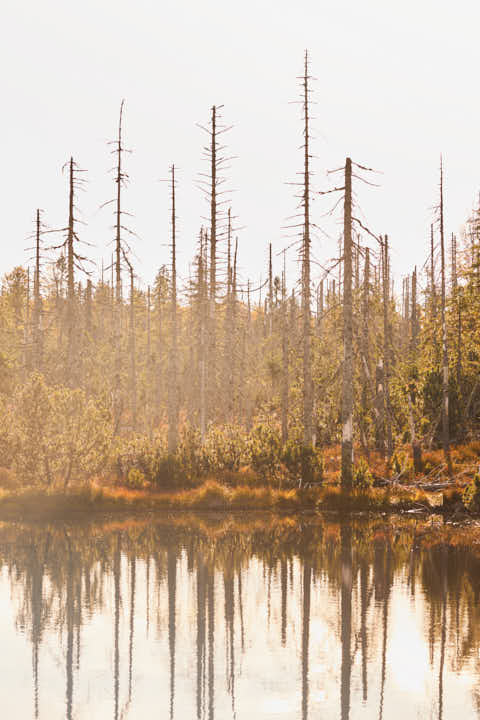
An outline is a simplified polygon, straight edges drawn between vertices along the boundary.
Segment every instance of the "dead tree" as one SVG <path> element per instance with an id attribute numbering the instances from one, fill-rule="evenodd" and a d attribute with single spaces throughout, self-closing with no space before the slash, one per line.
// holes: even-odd
<path id="1" fill-rule="evenodd" d="M 80 169 L 71 156 L 69 161 L 64 165 L 63 169 L 68 168 L 69 185 L 68 200 L 68 225 L 61 230 L 66 233 L 65 240 L 60 244 L 51 249 L 62 249 L 62 257 L 66 254 L 67 293 L 65 322 L 66 328 L 67 344 L 65 356 L 65 369 L 64 374 L 66 383 L 71 386 L 75 384 L 76 368 L 75 360 L 76 354 L 76 340 L 78 335 L 76 331 L 77 313 L 77 302 L 75 280 L 75 269 L 85 272 L 84 264 L 88 259 L 75 250 L 79 240 L 76 227 L 78 222 L 75 216 L 75 205 L 76 193 L 83 185 L 84 181 L 81 175 L 85 171 Z"/>
<path id="2" fill-rule="evenodd" d="M 441 156 L 440 161 L 440 205 L 439 207 L 441 255 L 441 313 L 442 335 L 442 442 L 447 469 L 449 476 L 452 476 L 453 472 L 452 463 L 450 453 L 449 420 L 449 364 L 447 338 L 446 311 L 446 283 L 444 233 L 444 201 L 443 190 L 444 186 L 443 169 L 443 162 Z"/>
<path id="3" fill-rule="evenodd" d="M 313 389 L 311 363 L 311 325 L 310 266 L 311 230 L 310 213 L 310 134 L 309 125 L 309 90 L 308 55 L 306 51 L 305 55 L 303 85 L 304 140 L 303 197 L 302 201 L 304 214 L 302 260 L 302 310 L 303 332 L 303 442 L 305 447 L 311 447 L 313 438 Z"/>
<path id="4" fill-rule="evenodd" d="M 40 209 L 37 209 L 36 214 L 35 249 L 34 283 L 33 294 L 32 331 L 33 353 L 33 368 L 38 371 L 41 371 L 42 367 L 43 348 L 41 323 L 42 325 L 42 309 L 41 286 L 41 233 L 42 235 Z"/>
<path id="5" fill-rule="evenodd" d="M 350 488 L 353 481 L 353 356 L 353 315 L 352 292 L 352 161 L 347 156 L 345 166 L 344 231 L 344 248 L 343 252 L 344 264 L 343 330 L 344 357 L 343 368 L 342 403 L 342 446 L 341 469 L 341 484 L 344 489 Z"/>
<path id="6" fill-rule="evenodd" d="M 224 201 L 220 200 L 218 196 L 226 192 L 218 189 L 225 183 L 223 171 L 228 160 L 223 154 L 225 147 L 220 144 L 219 137 L 231 128 L 221 124 L 219 112 L 223 106 L 215 106 L 211 108 L 210 124 L 206 127 L 200 126 L 207 134 L 209 138 L 209 143 L 204 149 L 209 165 L 209 173 L 201 176 L 200 186 L 208 200 L 210 212 L 209 223 L 210 256 L 209 309 L 208 344 L 208 374 L 207 378 L 208 396 L 207 418 L 211 420 L 217 400 L 217 374 L 218 370 L 217 353 L 217 345 L 216 308 L 218 287 L 217 266 L 218 250 L 217 246 L 222 234 L 222 216 L 221 207 Z"/>
<path id="7" fill-rule="evenodd" d="M 456 320 L 457 324 L 456 333 L 456 382 L 461 404 L 463 404 L 462 391 L 462 320 L 461 291 L 458 283 L 457 268 L 457 248 L 456 237 L 452 232 L 451 243 L 451 288 L 453 299 L 454 307 L 456 311 Z"/>
<path id="8" fill-rule="evenodd" d="M 268 305 L 268 335 L 271 336 L 273 329 L 273 281 L 272 258 L 272 245 L 273 244 L 269 243 L 269 282 Z"/>
<path id="9" fill-rule="evenodd" d="M 392 419 L 392 414 L 390 394 L 391 341 L 390 306 L 390 294 L 389 290 L 390 286 L 389 258 L 388 247 L 388 236 L 385 234 L 383 245 L 383 326 L 384 334 L 383 357 L 385 409 L 387 451 L 387 455 L 390 460 L 393 454 Z"/>
<path id="10" fill-rule="evenodd" d="M 207 343 L 208 309 L 207 266 L 206 251 L 206 239 L 202 228 L 200 231 L 200 247 L 198 257 L 198 268 L 197 287 L 198 309 L 199 341 L 199 426 L 202 443 L 204 440 L 206 431 L 207 415 L 206 399 L 207 385 L 207 373 L 208 351 Z"/>
<path id="11" fill-rule="evenodd" d="M 131 426 L 133 431 L 136 431 L 137 419 L 137 395 L 136 372 L 136 349 L 135 326 L 135 306 L 134 302 L 135 296 L 133 267 L 126 253 L 122 250 L 123 257 L 127 265 L 130 277 L 130 324 L 129 343 L 130 365 L 130 396 L 131 418 Z"/>
<path id="12" fill-rule="evenodd" d="M 367 434 L 367 421 L 369 410 L 369 385 L 371 381 L 370 374 L 369 332 L 370 318 L 370 304 L 369 300 L 370 288 L 370 252 L 368 247 L 365 250 L 363 294 L 362 305 L 362 319 L 361 348 L 362 362 L 361 366 L 362 370 L 362 413 L 361 434 L 363 447 L 368 457 L 369 451 L 369 446 Z"/>
<path id="13" fill-rule="evenodd" d="M 415 411 L 417 395 L 415 382 L 418 375 L 418 335 L 419 325 L 418 321 L 417 290 L 417 273 L 416 268 L 412 274 L 411 321 L 410 357 L 411 371 L 411 376 L 409 386 L 407 390 L 408 413 L 412 448 L 413 462 L 415 473 L 421 473 L 423 468 L 421 446 L 416 434 Z"/>
<path id="14" fill-rule="evenodd" d="M 289 353 L 288 333 L 287 304 L 286 283 L 285 254 L 284 250 L 284 265 L 282 275 L 282 380 L 281 403 L 281 414 L 282 442 L 285 446 L 288 440 L 288 392 L 289 388 L 288 365 L 288 351 Z"/>
<path id="15" fill-rule="evenodd" d="M 124 223 L 123 216 L 130 215 L 122 207 L 122 190 L 127 184 L 129 177 L 123 168 L 123 155 L 128 150 L 123 146 L 122 133 L 123 113 L 125 101 L 121 100 L 117 139 L 109 143 L 113 148 L 111 153 L 116 156 L 116 164 L 114 169 L 116 189 L 115 198 L 104 203 L 102 207 L 113 203 L 115 207 L 114 212 L 114 229 L 115 233 L 114 242 L 114 258 L 112 258 L 112 294 L 114 298 L 113 305 L 113 330 L 115 361 L 113 384 L 112 390 L 114 423 L 115 431 L 119 428 L 123 402 L 121 387 L 122 365 L 121 340 L 122 306 L 122 260 L 128 256 L 130 249 L 129 245 L 125 239 L 125 234 L 135 235 Z"/>
<path id="16" fill-rule="evenodd" d="M 172 164 L 171 171 L 171 299 L 171 341 L 169 363 L 169 392 L 168 415 L 168 450 L 170 454 L 174 454 L 176 450 L 178 441 L 178 416 L 179 412 L 178 403 L 178 360 L 177 355 L 178 351 L 177 304 L 177 283 L 176 260 L 176 225 L 175 202 L 175 168 Z"/>

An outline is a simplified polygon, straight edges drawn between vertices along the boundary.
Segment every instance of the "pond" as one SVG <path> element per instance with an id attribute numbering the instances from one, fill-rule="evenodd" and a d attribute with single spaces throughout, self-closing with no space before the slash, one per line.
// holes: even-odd
<path id="1" fill-rule="evenodd" d="M 207 720 L 339 719 L 474 718 L 480 717 L 480 547 L 475 529 L 446 527 L 441 520 L 300 518 L 177 515 L 148 521 L 114 522 L 104 526 L 39 528 L 7 524 L 0 525 L 1 708 L 3 718 L 122 720 L 154 717 Z"/>

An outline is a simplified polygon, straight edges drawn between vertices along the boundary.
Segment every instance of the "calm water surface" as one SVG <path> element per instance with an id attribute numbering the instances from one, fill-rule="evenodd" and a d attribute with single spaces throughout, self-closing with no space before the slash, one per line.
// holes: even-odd
<path id="1" fill-rule="evenodd" d="M 331 718 L 347 719 L 480 718 L 480 628 L 479 624 L 480 546 L 458 541 L 454 531 L 436 527 L 437 521 L 362 521 L 246 519 L 167 518 L 147 524 L 113 524 L 100 528 L 31 528 L 9 525 L 0 526 L 0 621 L 2 649 L 0 656 L 1 718 L 117 720 L 157 718 L 240 720 Z"/>

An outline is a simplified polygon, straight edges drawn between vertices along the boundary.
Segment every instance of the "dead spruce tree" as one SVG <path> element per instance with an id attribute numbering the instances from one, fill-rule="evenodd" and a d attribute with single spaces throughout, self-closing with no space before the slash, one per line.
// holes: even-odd
<path id="1" fill-rule="evenodd" d="M 308 451 L 313 445 L 313 396 L 312 363 L 311 291 L 311 239 L 312 233 L 311 210 L 312 193 L 311 186 L 311 179 L 312 173 L 310 165 L 311 156 L 310 147 L 310 81 L 308 52 L 305 50 L 303 74 L 298 78 L 301 89 L 301 97 L 298 101 L 302 109 L 303 135 L 303 143 L 301 147 L 303 155 L 302 181 L 288 184 L 301 186 L 298 196 L 300 213 L 293 216 L 294 220 L 291 225 L 285 226 L 300 236 L 299 243 L 300 247 L 299 256 L 301 267 L 301 335 L 302 357 L 302 415 L 303 425 L 302 444 L 304 449 Z M 303 462 L 302 479 L 308 481 L 309 466 L 308 462 Z"/>
<path id="2" fill-rule="evenodd" d="M 218 243 L 225 234 L 223 206 L 227 202 L 219 197 L 227 192 L 220 189 L 226 181 L 224 174 L 229 158 L 224 155 L 225 146 L 220 144 L 219 137 L 230 130 L 232 126 L 225 126 L 221 120 L 221 116 L 219 112 L 223 105 L 211 107 L 211 114 L 209 126 L 198 126 L 207 133 L 210 142 L 204 148 L 204 153 L 209 165 L 209 172 L 200 174 L 200 187 L 209 204 L 209 235 L 210 247 L 209 270 L 209 309 L 207 383 L 208 390 L 207 421 L 212 420 L 216 406 L 218 394 L 217 329 L 217 304 L 218 282 L 217 270 L 218 258 Z"/>
<path id="3" fill-rule="evenodd" d="M 449 422 L 449 366 L 446 317 L 446 280 L 445 257 L 444 222 L 444 188 L 443 161 L 441 156 L 440 161 L 440 200 L 439 209 L 441 256 L 441 315 L 442 337 L 442 442 L 447 469 L 449 476 L 453 475 L 452 463 L 450 453 Z"/>
<path id="4" fill-rule="evenodd" d="M 283 265 L 281 289 L 282 293 L 282 379 L 281 402 L 281 414 L 282 442 L 285 446 L 288 440 L 288 410 L 289 388 L 289 351 L 288 314 L 288 305 L 286 287 L 286 253 L 284 249 L 283 253 L 284 259 Z"/>
<path id="5" fill-rule="evenodd" d="M 309 90 L 308 53 L 305 52 L 303 87 L 304 142 L 303 200 L 302 200 L 304 215 L 302 258 L 302 303 L 303 337 L 303 441 L 305 448 L 311 447 L 313 438 L 313 389 L 311 359 L 311 276 L 310 259 L 311 237 L 310 208 L 310 142 L 309 119 Z"/>
<path id="6" fill-rule="evenodd" d="M 177 448 L 178 440 L 178 417 L 179 413 L 178 400 L 178 348 L 177 307 L 177 281 L 176 258 L 176 217 L 175 194 L 175 166 L 171 165 L 171 272 L 170 301 L 171 309 L 170 314 L 171 336 L 171 341 L 169 357 L 169 378 L 168 401 L 168 450 L 170 454 L 174 454 Z"/>
<path id="7" fill-rule="evenodd" d="M 375 183 L 367 181 L 361 176 L 352 172 L 352 165 L 361 170 L 369 172 L 375 172 L 370 168 L 352 162 L 351 158 L 347 157 L 343 167 L 330 172 L 344 172 L 344 185 L 320 193 L 321 195 L 333 192 L 343 191 L 344 204 L 343 221 L 344 228 L 343 247 L 343 348 L 341 416 L 342 430 L 341 457 L 341 485 L 344 490 L 349 490 L 353 483 L 353 414 L 354 404 L 354 379 L 355 375 L 353 345 L 353 284 L 352 280 L 353 264 L 353 235 L 352 230 L 354 222 L 370 235 L 378 241 L 378 237 L 371 232 L 358 218 L 353 216 L 352 176 L 367 184 L 375 186 Z M 364 362 L 364 366 L 368 371 L 368 365 Z"/>
<path id="8" fill-rule="evenodd" d="M 130 301 L 129 340 L 130 370 L 129 387 L 131 418 L 131 429 L 135 432 L 137 428 L 137 388 L 136 365 L 136 342 L 135 319 L 135 298 L 134 275 L 133 266 L 124 250 L 122 250 L 123 257 L 128 269 L 130 280 Z"/>
<path id="9" fill-rule="evenodd" d="M 416 430 L 416 419 L 417 391 L 416 384 L 418 377 L 418 343 L 419 327 L 417 297 L 417 270 L 416 266 L 412 276 L 411 289 L 411 321 L 410 325 L 411 329 L 410 348 L 410 376 L 407 391 L 408 412 L 414 469 L 415 473 L 420 473 L 422 470 L 422 452 L 421 447 Z"/>
<path id="10" fill-rule="evenodd" d="M 53 247 L 52 249 L 61 249 L 63 258 L 66 254 L 67 293 L 64 323 L 66 330 L 66 344 L 64 368 L 64 380 L 67 385 L 74 386 L 78 383 L 76 358 L 77 350 L 76 344 L 78 335 L 76 331 L 77 313 L 77 303 L 75 279 L 75 270 L 86 272 L 84 264 L 88 259 L 79 253 L 76 248 L 80 241 L 77 232 L 77 225 L 78 221 L 75 215 L 76 208 L 75 203 L 77 191 L 83 187 L 85 181 L 81 175 L 85 170 L 80 169 L 71 156 L 69 161 L 63 166 L 63 170 L 68 169 L 68 225 L 61 231 L 66 233 L 65 240 L 59 245 Z"/>
<path id="11" fill-rule="evenodd" d="M 114 374 L 112 386 L 112 406 L 115 431 L 119 429 L 124 400 L 122 390 L 122 360 L 121 339 L 122 307 L 122 262 L 130 252 L 130 247 L 125 238 L 125 234 L 136 235 L 124 223 L 123 217 L 131 214 L 122 209 L 122 191 L 130 178 L 123 168 L 123 155 L 127 151 L 123 144 L 122 136 L 123 126 L 123 116 L 125 101 L 122 99 L 120 107 L 117 139 L 108 143 L 113 146 L 111 154 L 116 156 L 116 163 L 113 169 L 114 175 L 114 180 L 116 187 L 115 198 L 104 203 L 101 208 L 114 203 L 114 256 L 112 260 L 113 326 L 113 340 L 115 357 L 114 366 Z"/>
<path id="12" fill-rule="evenodd" d="M 202 442 L 204 441 L 206 432 L 207 414 L 206 400 L 207 388 L 207 370 L 208 354 L 207 339 L 208 317 L 208 293 L 207 270 L 207 239 L 203 229 L 201 227 L 199 241 L 199 250 L 197 258 L 197 284 L 196 293 L 197 315 L 198 341 L 199 392 L 198 401 L 198 425 Z"/>
<path id="13" fill-rule="evenodd" d="M 344 247 L 343 251 L 344 263 L 343 329 L 344 348 L 342 398 L 342 436 L 341 459 L 341 482 L 343 488 L 350 488 L 353 481 L 353 415 L 354 391 L 353 358 L 353 316 L 352 293 L 352 161 L 347 156 L 345 166 L 345 173 L 344 226 Z"/>
<path id="14" fill-rule="evenodd" d="M 41 219 L 41 210 L 37 208 L 35 218 L 35 230 L 32 237 L 34 241 L 34 245 L 32 249 L 34 252 L 33 260 L 34 264 L 33 283 L 33 302 L 31 324 L 31 346 L 29 354 L 30 359 L 28 364 L 32 370 L 41 372 L 43 361 L 43 347 L 42 314 L 41 277 L 42 259 L 42 235 L 49 232 L 55 232 L 50 230 L 46 230 Z"/>
<path id="15" fill-rule="evenodd" d="M 383 289 L 383 367 L 385 410 L 385 426 L 387 446 L 387 456 L 389 460 L 393 454 L 392 413 L 390 391 L 391 355 L 392 349 L 391 332 L 390 309 L 390 267 L 388 237 L 385 234 L 382 246 L 383 256 L 383 261 L 382 265 L 383 275 L 382 281 Z"/>

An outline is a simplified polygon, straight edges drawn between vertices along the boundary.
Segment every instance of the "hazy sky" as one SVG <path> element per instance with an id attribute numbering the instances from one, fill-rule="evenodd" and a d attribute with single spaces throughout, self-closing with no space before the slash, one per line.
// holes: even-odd
<path id="1" fill-rule="evenodd" d="M 360 163 L 382 170 L 379 188 L 359 188 L 359 201 L 372 230 L 390 235 L 397 276 L 424 262 L 438 179 L 439 154 L 443 151 L 446 177 L 446 229 L 456 232 L 468 214 L 480 186 L 480 153 L 478 88 L 480 4 L 477 0 L 336 0 L 258 1 L 114 0 L 3 0 L 1 6 L 2 122 L 2 236 L 1 273 L 26 260 L 27 236 L 32 227 L 35 208 L 42 207 L 49 226 L 58 227 L 66 224 L 67 186 L 60 169 L 71 154 L 88 173 L 88 186 L 77 202 L 87 225 L 80 230 L 81 237 L 97 246 L 89 252 L 97 259 L 111 253 L 111 208 L 98 209 L 114 192 L 108 142 L 115 137 L 120 99 L 126 98 L 125 143 L 134 152 L 125 159 L 132 182 L 125 194 L 125 208 L 136 215 L 129 224 L 141 237 L 135 243 L 137 272 L 149 283 L 159 265 L 167 261 L 169 222 L 168 186 L 161 182 L 173 161 L 178 167 L 178 196 L 180 267 L 185 277 L 206 205 L 195 181 L 206 166 L 201 154 L 205 136 L 195 123 L 207 123 L 211 104 L 224 104 L 224 122 L 235 125 L 225 139 L 234 158 L 229 173 L 232 209 L 244 229 L 239 233 L 240 259 L 244 276 L 265 273 L 268 241 L 276 253 L 289 243 L 281 229 L 296 207 L 290 182 L 302 165 L 300 109 L 295 104 L 305 48 L 309 48 L 316 103 L 314 111 L 316 189 L 325 189 L 332 183 L 324 171 L 341 166 L 347 154 Z M 323 215 L 333 204 L 329 195 L 313 204 L 313 218 L 333 239 L 320 234 L 315 239 L 315 256 L 321 261 L 335 254 L 339 226 Z"/>

